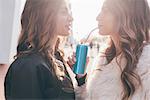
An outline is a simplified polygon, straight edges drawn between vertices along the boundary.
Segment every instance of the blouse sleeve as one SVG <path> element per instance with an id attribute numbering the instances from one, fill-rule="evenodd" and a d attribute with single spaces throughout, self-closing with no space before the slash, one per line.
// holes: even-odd
<path id="1" fill-rule="evenodd" d="M 146 45 L 143 49 L 142 55 L 141 56 L 138 62 L 136 71 L 140 77 L 141 78 L 141 82 L 142 86 L 138 88 L 137 92 L 136 90 L 134 97 L 133 95 L 133 100 L 150 100 L 150 45 Z"/>

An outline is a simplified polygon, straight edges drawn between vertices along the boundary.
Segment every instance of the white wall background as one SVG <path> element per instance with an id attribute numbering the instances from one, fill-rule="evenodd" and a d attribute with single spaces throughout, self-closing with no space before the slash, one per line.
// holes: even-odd
<path id="1" fill-rule="evenodd" d="M 16 48 L 18 37 L 20 30 L 20 20 L 21 4 L 21 0 L 0 0 L 0 63 L 8 64 L 13 60 L 13 56 L 14 56 L 16 52 Z"/>
<path id="2" fill-rule="evenodd" d="M 11 46 L 12 33 L 13 29 L 13 22 L 14 14 L 15 6 L 15 2 L 12 0 L 1 0 L 0 3 L 0 13 L 1 11 L 0 16 L 1 16 L 0 19 L 0 63 L 8 63 L 10 52 Z"/>

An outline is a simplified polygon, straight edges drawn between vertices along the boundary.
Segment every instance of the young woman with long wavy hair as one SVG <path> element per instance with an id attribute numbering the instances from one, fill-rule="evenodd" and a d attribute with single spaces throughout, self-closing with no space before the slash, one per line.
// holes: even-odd
<path id="1" fill-rule="evenodd" d="M 71 26 L 73 18 L 72 18 L 70 9 L 70 5 L 67 0 L 27 0 L 24 9 L 22 13 L 21 21 L 21 25 L 22 27 L 20 36 L 17 48 L 17 55 L 14 57 L 16 58 L 14 62 L 10 66 L 5 79 L 5 95 L 7 100 L 17 99 L 18 100 L 34 100 L 32 99 L 41 100 L 45 99 L 51 100 L 49 99 L 62 100 L 73 100 L 75 99 L 75 95 L 73 85 L 65 63 L 61 54 L 60 52 L 58 56 L 54 54 L 58 54 L 55 49 L 55 45 L 58 38 L 58 36 L 67 36 L 70 34 Z"/>
<path id="2" fill-rule="evenodd" d="M 77 89 L 77 95 L 83 99 L 90 100 L 150 100 L 150 63 L 150 46 L 149 41 L 150 19 L 150 10 L 148 4 L 146 0 L 105 0 L 101 11 L 97 17 L 99 32 L 100 35 L 109 35 L 111 39 L 109 46 L 105 51 L 98 56 L 95 65 L 93 66 L 93 70 L 88 75 L 86 85 L 81 89 Z"/>

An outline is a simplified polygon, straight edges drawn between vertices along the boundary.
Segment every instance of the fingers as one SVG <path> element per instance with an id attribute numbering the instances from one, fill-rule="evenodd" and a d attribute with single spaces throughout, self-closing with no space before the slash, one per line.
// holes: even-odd
<path id="1" fill-rule="evenodd" d="M 87 76 L 87 73 L 83 73 L 85 74 L 77 74 L 77 78 L 82 78 Z"/>
<path id="2" fill-rule="evenodd" d="M 90 59 L 89 55 L 86 60 L 86 67 L 89 63 Z"/>
<path id="3" fill-rule="evenodd" d="M 71 65 L 75 64 L 74 58 L 72 58 L 68 57 L 69 62 Z"/>
<path id="4" fill-rule="evenodd" d="M 70 57 L 72 57 L 72 61 L 75 63 L 76 62 L 76 58 L 74 54 Z"/>
<path id="5" fill-rule="evenodd" d="M 76 53 L 74 51 L 72 56 L 76 57 Z"/>
<path id="6" fill-rule="evenodd" d="M 87 63 L 89 63 L 90 59 L 89 55 L 86 60 Z"/>
<path id="7" fill-rule="evenodd" d="M 72 68 L 75 63 L 76 63 L 76 59 L 74 55 L 71 56 L 73 57 L 68 57 L 68 59 L 67 64 Z"/>

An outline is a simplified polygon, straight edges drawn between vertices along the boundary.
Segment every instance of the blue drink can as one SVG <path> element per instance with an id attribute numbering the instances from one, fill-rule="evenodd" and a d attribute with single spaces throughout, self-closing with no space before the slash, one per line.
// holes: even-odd
<path id="1" fill-rule="evenodd" d="M 84 44 L 78 44 L 76 48 L 76 62 L 74 66 L 73 67 L 73 72 L 77 74 L 84 74 L 85 70 L 86 63 L 86 59 L 88 50 L 88 46 Z"/>

